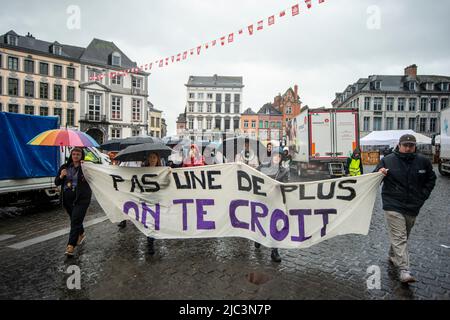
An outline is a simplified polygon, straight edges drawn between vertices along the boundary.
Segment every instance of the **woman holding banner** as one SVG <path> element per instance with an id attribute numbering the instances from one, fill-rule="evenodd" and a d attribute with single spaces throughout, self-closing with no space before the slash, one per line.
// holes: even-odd
<path id="1" fill-rule="evenodd" d="M 71 224 L 69 238 L 65 254 L 68 256 L 73 256 L 75 248 L 83 243 L 86 237 L 84 232 L 83 223 L 87 210 L 90 204 L 92 193 L 91 189 L 83 174 L 81 163 L 84 159 L 85 155 L 83 150 L 79 148 L 73 148 L 67 163 L 61 166 L 55 179 L 55 185 L 61 186 L 63 205 L 70 218 Z"/>
<path id="2" fill-rule="evenodd" d="M 162 166 L 161 162 L 161 158 L 159 154 L 155 152 L 151 152 L 150 154 L 149 152 L 147 159 L 142 163 L 142 167 L 160 167 Z M 155 251 L 154 250 L 154 241 L 155 239 L 151 237 L 147 237 L 148 251 L 149 255 L 154 255 Z"/>
<path id="3" fill-rule="evenodd" d="M 282 166 L 282 156 L 278 153 L 272 153 L 272 155 L 270 163 L 259 166 L 257 169 L 271 178 L 283 183 L 288 182 L 288 173 L 289 173 L 288 169 Z M 277 248 L 273 248 L 271 254 L 271 260 L 278 263 L 282 261 Z M 261 245 L 255 241 L 255 248 L 260 248 Z"/>

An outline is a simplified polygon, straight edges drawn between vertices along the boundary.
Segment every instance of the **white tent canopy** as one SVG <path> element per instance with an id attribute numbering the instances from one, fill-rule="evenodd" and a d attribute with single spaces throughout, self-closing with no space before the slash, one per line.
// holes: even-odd
<path id="1" fill-rule="evenodd" d="M 377 146 L 388 145 L 391 147 L 397 147 L 400 137 L 406 134 L 411 134 L 415 136 L 418 144 L 424 144 L 431 145 L 431 138 L 425 136 L 419 133 L 417 133 L 412 130 L 389 130 L 385 131 L 375 131 L 366 136 L 360 140 L 360 146 Z"/>

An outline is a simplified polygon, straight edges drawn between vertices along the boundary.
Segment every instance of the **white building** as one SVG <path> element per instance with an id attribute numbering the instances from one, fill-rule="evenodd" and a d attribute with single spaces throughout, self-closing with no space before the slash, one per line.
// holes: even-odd
<path id="1" fill-rule="evenodd" d="M 417 65 L 411 65 L 405 69 L 404 75 L 374 75 L 359 80 L 352 85 L 348 86 L 344 92 L 336 94 L 336 98 L 332 103 L 333 107 L 339 108 L 350 107 L 359 109 L 361 138 L 373 131 L 410 129 L 423 134 L 430 136 L 440 131 L 440 111 L 448 107 L 450 96 L 450 77 L 446 76 L 424 75 L 417 75 Z"/>
<path id="2" fill-rule="evenodd" d="M 220 141 L 223 135 L 232 135 L 239 132 L 239 127 L 240 115 L 242 111 L 243 95 L 243 90 L 244 86 L 242 77 L 232 77 L 215 75 L 211 77 L 190 76 L 187 84 L 186 109 L 186 128 L 184 133 L 179 132 L 179 135 L 188 137 L 192 140 L 197 140 Z"/>
<path id="3" fill-rule="evenodd" d="M 81 66 L 80 95 L 80 129 L 88 133 L 100 143 L 109 139 L 142 135 L 146 135 L 148 126 L 147 115 L 148 79 L 149 74 L 145 72 L 140 72 L 126 76 L 106 77 L 93 81 L 89 80 L 95 75 L 112 73 L 139 67 L 133 62 L 112 42 L 94 39 L 84 51 L 80 58 Z"/>

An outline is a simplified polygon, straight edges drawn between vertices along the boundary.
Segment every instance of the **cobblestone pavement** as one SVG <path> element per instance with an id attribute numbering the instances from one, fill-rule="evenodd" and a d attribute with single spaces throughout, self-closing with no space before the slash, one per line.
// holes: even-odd
<path id="1" fill-rule="evenodd" d="M 377 198 L 369 236 L 349 235 L 334 238 L 308 249 L 300 250 L 279 250 L 283 260 L 279 265 L 270 260 L 270 248 L 255 249 L 252 240 L 233 238 L 188 240 L 156 240 L 156 255 L 151 256 L 146 253 L 146 239 L 131 223 L 123 231 L 107 220 L 87 227 L 87 241 L 73 259 L 67 259 L 63 255 L 67 238 L 67 234 L 20 249 L 8 248 L 14 244 L 68 228 L 68 218 L 60 207 L 33 208 L 23 211 L 12 208 L 0 208 L 0 299 L 220 299 L 446 299 L 450 299 L 450 179 L 438 175 L 437 187 L 422 210 L 411 236 L 410 247 L 412 272 L 420 281 L 407 287 L 398 282 L 395 270 L 387 263 L 388 236 L 386 231 L 380 196 Z M 81 290 L 68 290 L 66 283 L 69 276 L 66 272 L 70 265 L 78 265 L 81 271 Z M 369 276 L 367 271 L 370 266 L 378 266 L 381 271 L 381 289 L 368 290 L 366 282 Z M 91 221 L 104 215 L 97 202 L 93 201 L 85 221 Z"/>

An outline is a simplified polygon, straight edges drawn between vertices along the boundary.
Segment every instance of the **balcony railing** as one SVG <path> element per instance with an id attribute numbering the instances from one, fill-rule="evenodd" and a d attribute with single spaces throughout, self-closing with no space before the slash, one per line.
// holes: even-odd
<path id="1" fill-rule="evenodd" d="M 106 122 L 107 120 L 106 115 L 94 114 L 85 114 L 85 119 L 86 121 L 97 122 Z"/>

